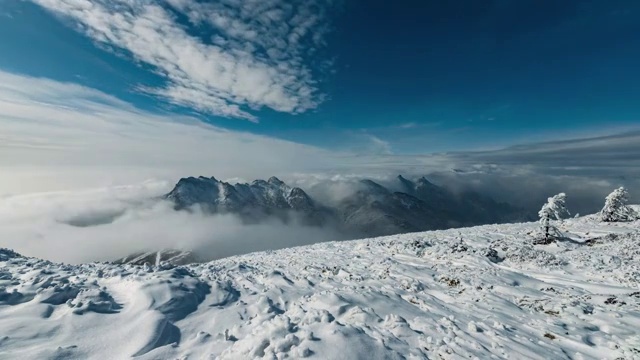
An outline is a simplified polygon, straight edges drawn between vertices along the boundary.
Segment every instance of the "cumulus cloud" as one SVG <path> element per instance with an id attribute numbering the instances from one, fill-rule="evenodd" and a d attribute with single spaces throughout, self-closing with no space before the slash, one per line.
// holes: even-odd
<path id="1" fill-rule="evenodd" d="M 3 174 L 0 178 L 0 195 L 72 189 L 134 183 L 153 178 L 175 181 L 181 177 L 191 175 L 255 178 L 263 176 L 280 175 L 295 171 L 318 171 L 340 162 L 332 153 L 317 148 L 261 136 L 227 130 L 207 125 L 196 119 L 167 114 L 159 114 L 142 111 L 109 95 L 79 85 L 7 73 L 0 71 L 0 168 Z"/>
<path id="2" fill-rule="evenodd" d="M 325 45 L 324 37 L 329 28 L 326 13 L 332 1 L 230 0 L 206 3 L 195 0 L 142 1 L 120 0 L 31 0 L 37 4 L 70 21 L 79 29 L 99 44 L 124 51 L 138 61 L 151 66 L 155 71 L 166 79 L 166 86 L 159 88 L 140 87 L 146 92 L 161 96 L 173 103 L 220 116 L 257 120 L 250 110 L 267 107 L 280 112 L 299 113 L 316 107 L 323 99 L 314 76 L 313 60 L 317 58 L 316 52 Z M 180 16 L 186 17 L 188 21 L 179 21 Z M 202 32 L 204 25 L 208 31 Z"/>

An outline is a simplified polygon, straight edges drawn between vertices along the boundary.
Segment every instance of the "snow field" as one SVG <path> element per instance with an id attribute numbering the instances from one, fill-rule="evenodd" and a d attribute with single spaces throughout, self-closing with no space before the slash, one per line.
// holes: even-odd
<path id="1" fill-rule="evenodd" d="M 497 225 L 409 234 L 344 242 L 335 242 L 243 255 L 206 263 L 175 267 L 166 263 L 154 267 L 97 263 L 72 266 L 24 257 L 7 250 L 0 250 L 0 359 L 202 359 L 279 359 L 288 358 L 355 359 L 640 359 L 640 222 L 602 224 L 592 215 L 555 224 L 567 238 L 548 245 L 533 245 L 534 236 L 539 236 L 539 225 L 533 223 Z"/>

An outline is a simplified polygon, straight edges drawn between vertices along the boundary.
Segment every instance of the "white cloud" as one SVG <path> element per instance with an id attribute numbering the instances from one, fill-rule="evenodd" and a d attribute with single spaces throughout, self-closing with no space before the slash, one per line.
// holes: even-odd
<path id="1" fill-rule="evenodd" d="M 377 154 L 388 155 L 393 153 L 390 143 L 376 136 L 368 134 L 367 136 L 369 139 L 371 143 L 371 152 L 375 154 Z"/>
<path id="2" fill-rule="evenodd" d="M 153 197 L 167 192 L 167 182 L 147 182 L 142 184 L 79 191 L 44 193 L 13 196 L 0 201 L 0 247 L 8 247 L 28 256 L 33 256 L 55 261 L 74 263 L 93 261 L 110 261 L 139 252 L 167 249 L 194 250 L 200 258 L 213 259 L 257 251 L 309 244 L 322 241 L 341 239 L 341 235 L 332 230 L 277 221 L 248 225 L 243 223 L 234 215 L 206 215 L 200 212 L 174 211 L 170 203 Z"/>
<path id="3" fill-rule="evenodd" d="M 297 113 L 316 108 L 324 96 L 318 91 L 310 60 L 317 49 L 324 45 L 324 36 L 328 28 L 325 8 L 330 1 L 305 1 L 292 3 L 282 0 L 227 0 L 206 4 L 193 0 L 175 0 L 157 1 L 109 0 L 31 0 L 43 7 L 72 21 L 77 27 L 98 43 L 124 50 L 139 61 L 150 65 L 167 80 L 166 87 L 140 89 L 163 97 L 174 103 L 221 116 L 257 120 L 249 110 L 267 107 L 280 112 Z M 203 23 L 212 28 L 217 33 L 210 42 L 192 34 Z M 192 28 L 177 21 L 176 14 L 186 15 Z"/>
<path id="4" fill-rule="evenodd" d="M 160 115 L 139 110 L 129 104 L 96 90 L 73 84 L 0 72 L 0 181 L 0 195 L 104 186 L 135 183 L 152 178 L 174 181 L 183 176 L 194 175 L 214 175 L 221 178 L 238 176 L 252 178 L 303 171 L 314 171 L 336 165 L 334 154 L 317 148 L 261 136 L 225 130 L 204 124 L 196 119 L 171 115 Z"/>

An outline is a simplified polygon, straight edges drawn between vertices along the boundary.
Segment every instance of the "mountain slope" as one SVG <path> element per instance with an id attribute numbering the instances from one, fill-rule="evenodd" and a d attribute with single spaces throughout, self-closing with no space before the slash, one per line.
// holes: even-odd
<path id="1" fill-rule="evenodd" d="M 590 216 L 565 221 L 558 224 L 568 240 L 550 245 L 530 245 L 539 225 L 533 223 L 494 225 L 322 244 L 237 256 L 207 263 L 175 267 L 163 262 L 158 267 L 108 264 L 63 265 L 26 257 L 7 250 L 0 250 L 0 358 L 122 359 L 137 355 L 139 359 L 194 358 L 244 359 L 249 358 L 396 359 L 516 358 L 521 359 L 634 359 L 640 357 L 640 337 L 636 331 L 640 322 L 640 266 L 637 261 L 640 251 L 639 223 L 600 223 Z"/>
<path id="2" fill-rule="evenodd" d="M 337 210 L 346 228 L 358 233 L 367 236 L 385 235 L 418 231 L 430 229 L 441 229 L 446 227 L 446 223 L 440 214 L 426 203 L 408 194 L 400 192 L 394 192 L 370 180 L 361 180 L 359 189 L 353 194 L 342 200 L 337 206 Z"/>
<path id="3" fill-rule="evenodd" d="M 473 191 L 467 190 L 455 193 L 443 187 L 438 186 L 423 177 L 414 182 L 399 175 L 397 179 L 403 191 L 425 202 L 433 209 L 437 209 L 440 213 L 442 218 L 446 219 L 447 227 L 457 227 L 496 223 L 512 222 L 516 220 L 535 220 L 529 217 L 522 210 L 505 203 L 498 202 L 489 197 L 485 196 Z"/>

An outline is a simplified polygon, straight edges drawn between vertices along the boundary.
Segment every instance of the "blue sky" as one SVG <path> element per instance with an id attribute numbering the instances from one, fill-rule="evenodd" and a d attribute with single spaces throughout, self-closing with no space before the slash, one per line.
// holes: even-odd
<path id="1" fill-rule="evenodd" d="M 215 126 L 313 145 L 332 150 L 349 150 L 357 152 L 407 154 L 496 148 L 520 143 L 610 134 L 638 127 L 640 109 L 640 3 L 633 1 L 398 1 L 250 1 L 228 0 L 213 2 L 190 0 L 140 1 L 91 1 L 91 8 L 76 0 L 45 0 L 23 1 L 0 0 L 0 67 L 2 71 L 80 84 L 120 99 L 146 111 L 182 115 L 194 115 Z"/>

